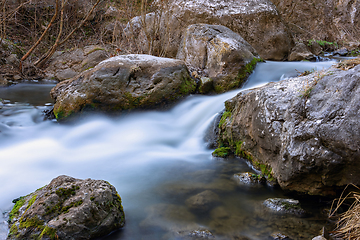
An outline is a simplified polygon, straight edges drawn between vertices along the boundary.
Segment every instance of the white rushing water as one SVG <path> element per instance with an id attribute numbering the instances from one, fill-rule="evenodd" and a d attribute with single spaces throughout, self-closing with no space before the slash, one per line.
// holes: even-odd
<path id="1" fill-rule="evenodd" d="M 78 178 L 88 178 L 108 180 L 116 187 L 122 198 L 127 217 L 142 208 L 145 201 L 156 202 L 156 194 L 145 195 L 158 183 L 166 181 L 169 176 L 178 174 L 175 169 L 180 165 L 191 166 L 201 163 L 212 163 L 211 150 L 207 149 L 203 139 L 204 133 L 213 119 L 224 107 L 224 101 L 234 96 L 239 90 L 215 96 L 190 96 L 170 110 L 162 112 L 155 111 L 132 113 L 125 116 L 111 118 L 106 116 L 95 115 L 71 124 L 58 124 L 52 121 L 42 121 L 41 112 L 45 107 L 19 104 L 3 104 L 0 114 L 0 212 L 8 211 L 12 206 L 11 200 L 27 194 L 48 183 L 55 177 L 63 174 Z M 301 71 L 328 67 L 333 63 L 329 62 L 309 63 L 311 62 L 291 63 L 268 62 L 259 64 L 245 87 L 249 88 L 282 78 L 297 75 L 296 70 Z M 6 235 L 4 223 L 0 229 L 0 239 Z"/>

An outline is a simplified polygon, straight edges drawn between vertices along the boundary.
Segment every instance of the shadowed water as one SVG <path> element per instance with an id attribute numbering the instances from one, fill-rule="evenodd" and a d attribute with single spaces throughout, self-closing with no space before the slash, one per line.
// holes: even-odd
<path id="1" fill-rule="evenodd" d="M 253 170 L 240 158 L 224 160 L 214 159 L 211 155 L 212 150 L 206 148 L 206 144 L 203 140 L 204 133 L 218 113 L 223 109 L 226 100 L 236 95 L 238 90 L 215 96 L 190 96 L 166 112 L 153 111 L 132 113 L 118 117 L 94 115 L 70 124 L 59 124 L 53 121 L 44 121 L 42 111 L 51 107 L 44 105 L 49 102 L 48 93 L 51 87 L 32 84 L 20 84 L 12 87 L 0 89 L 0 98 L 4 100 L 0 107 L 0 211 L 5 212 L 11 209 L 13 199 L 27 194 L 50 182 L 55 177 L 63 174 L 82 179 L 89 178 L 107 180 L 115 186 L 122 198 L 127 221 L 125 228 L 103 239 L 176 239 L 178 236 L 172 232 L 191 231 L 202 227 L 208 229 L 220 239 L 234 239 L 238 236 L 247 236 L 253 239 L 263 239 L 278 230 L 293 236 L 304 236 L 303 240 L 315 236 L 324 223 L 323 219 L 284 217 L 265 213 L 261 208 L 261 202 L 269 197 L 281 197 L 284 193 L 269 187 L 251 189 L 238 187 L 230 177 L 235 173 Z M 244 87 L 249 88 L 288 77 L 295 76 L 301 71 L 329 67 L 331 62 L 312 63 L 308 62 L 268 62 L 258 64 L 254 73 Z M 186 199 L 205 190 L 210 190 L 218 194 L 221 200 L 216 208 L 204 213 L 192 212 L 185 207 Z M 7 234 L 6 214 L 0 217 L 0 239 L 5 239 Z"/>

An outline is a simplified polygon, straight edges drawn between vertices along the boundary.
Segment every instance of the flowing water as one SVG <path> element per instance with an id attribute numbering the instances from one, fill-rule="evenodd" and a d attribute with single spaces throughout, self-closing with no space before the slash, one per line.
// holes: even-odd
<path id="1" fill-rule="evenodd" d="M 47 184 L 55 177 L 63 174 L 78 178 L 104 179 L 113 184 L 121 195 L 126 216 L 126 227 L 102 239 L 180 239 L 178 234 L 201 228 L 209 229 L 218 239 L 240 239 L 240 236 L 247 236 L 253 239 L 265 239 L 275 232 L 281 232 L 297 239 L 308 239 L 316 235 L 325 222 L 316 212 L 305 218 L 267 213 L 261 206 L 261 202 L 270 197 L 284 197 L 283 191 L 266 186 L 254 189 L 237 186 L 230 177 L 237 172 L 253 171 L 243 159 L 237 158 L 222 160 L 213 158 L 203 139 L 206 131 L 218 113 L 223 110 L 225 101 L 237 94 L 238 90 L 214 96 L 190 96 L 168 111 L 158 111 L 136 112 L 118 117 L 94 115 L 70 124 L 59 124 L 55 121 L 44 120 L 42 111 L 51 108 L 48 93 L 54 84 L 35 84 L 28 83 L 0 89 L 0 159 L 0 214 L 0 239 L 5 239 L 7 234 L 6 214 L 12 207 L 12 199 L 25 195 Z M 302 71 L 329 67 L 333 62 L 269 62 L 259 64 L 244 88 L 248 88 L 289 77 L 295 76 Z M 221 200 L 219 206 L 206 213 L 191 212 L 184 204 L 187 198 L 209 189 L 219 195 Z"/>

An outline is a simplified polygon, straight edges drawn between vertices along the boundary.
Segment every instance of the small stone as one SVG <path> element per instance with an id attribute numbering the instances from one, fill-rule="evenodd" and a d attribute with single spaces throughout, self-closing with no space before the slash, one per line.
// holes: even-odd
<path id="1" fill-rule="evenodd" d="M 291 239 L 287 236 L 281 233 L 273 233 L 272 235 L 271 233 L 271 238 L 274 240 L 289 240 Z"/>
<path id="2" fill-rule="evenodd" d="M 321 236 L 317 236 L 313 238 L 311 239 L 313 240 L 327 240 L 325 237 Z"/>
<path id="3" fill-rule="evenodd" d="M 17 74 L 18 75 L 16 75 L 12 78 L 16 81 L 18 81 L 22 79 L 22 77 L 21 76 Z"/>
<path id="4" fill-rule="evenodd" d="M 244 173 L 240 173 L 234 174 L 232 178 L 233 178 L 238 185 L 242 186 L 261 187 L 265 182 L 266 184 L 266 178 L 262 176 L 250 172 L 246 172 Z"/>
<path id="5" fill-rule="evenodd" d="M 305 215 L 305 211 L 300 207 L 300 204 L 298 200 L 291 199 L 275 198 L 270 198 L 266 200 L 263 203 L 265 206 L 275 212 L 280 213 L 284 213 L 298 215 Z"/>

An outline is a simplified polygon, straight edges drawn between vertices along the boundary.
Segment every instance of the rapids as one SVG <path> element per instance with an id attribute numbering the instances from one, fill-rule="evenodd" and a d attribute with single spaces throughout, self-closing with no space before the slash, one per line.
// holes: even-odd
<path id="1" fill-rule="evenodd" d="M 183 195 L 175 191 L 179 187 L 184 190 L 196 186 L 200 189 L 211 189 L 220 195 L 225 209 L 231 213 L 225 227 L 217 227 L 211 216 L 196 215 L 194 220 L 188 221 L 189 225 L 195 223 L 208 229 L 218 236 L 229 233 L 245 235 L 257 239 L 268 236 L 279 227 L 269 228 L 270 218 L 257 219 L 256 210 L 250 210 L 254 202 L 284 195 L 281 191 L 270 188 L 254 191 L 236 188 L 230 179 L 231 175 L 240 171 L 253 171 L 242 159 L 219 160 L 213 158 L 203 139 L 205 132 L 213 120 L 224 107 L 224 101 L 234 96 L 241 90 L 237 90 L 214 96 L 204 96 L 196 95 L 188 97 L 169 110 L 160 111 L 133 112 L 126 115 L 111 117 L 97 114 L 69 124 L 59 124 L 55 121 L 44 120 L 42 111 L 50 108 L 48 92 L 55 84 L 48 83 L 43 85 L 27 83 L 0 89 L 0 126 L 0 213 L 0 239 L 5 239 L 7 234 L 6 215 L 12 207 L 12 199 L 25 195 L 48 183 L 55 177 L 63 174 L 82 179 L 89 178 L 107 180 L 115 186 L 122 198 L 127 222 L 125 228 L 103 239 L 169 239 L 166 234 L 168 229 L 172 229 L 171 218 L 165 225 L 161 219 L 149 216 L 149 207 L 161 203 L 183 205 L 187 197 L 194 195 L 185 190 Z M 243 89 L 247 89 L 281 79 L 298 75 L 298 71 L 327 68 L 334 62 L 269 62 L 259 63 Z M 313 228 L 306 220 L 301 220 L 311 234 L 319 229 Z M 303 232 L 303 228 L 294 226 L 291 231 Z M 236 225 L 235 221 L 244 221 Z M 204 190 L 198 190 L 195 194 Z"/>

